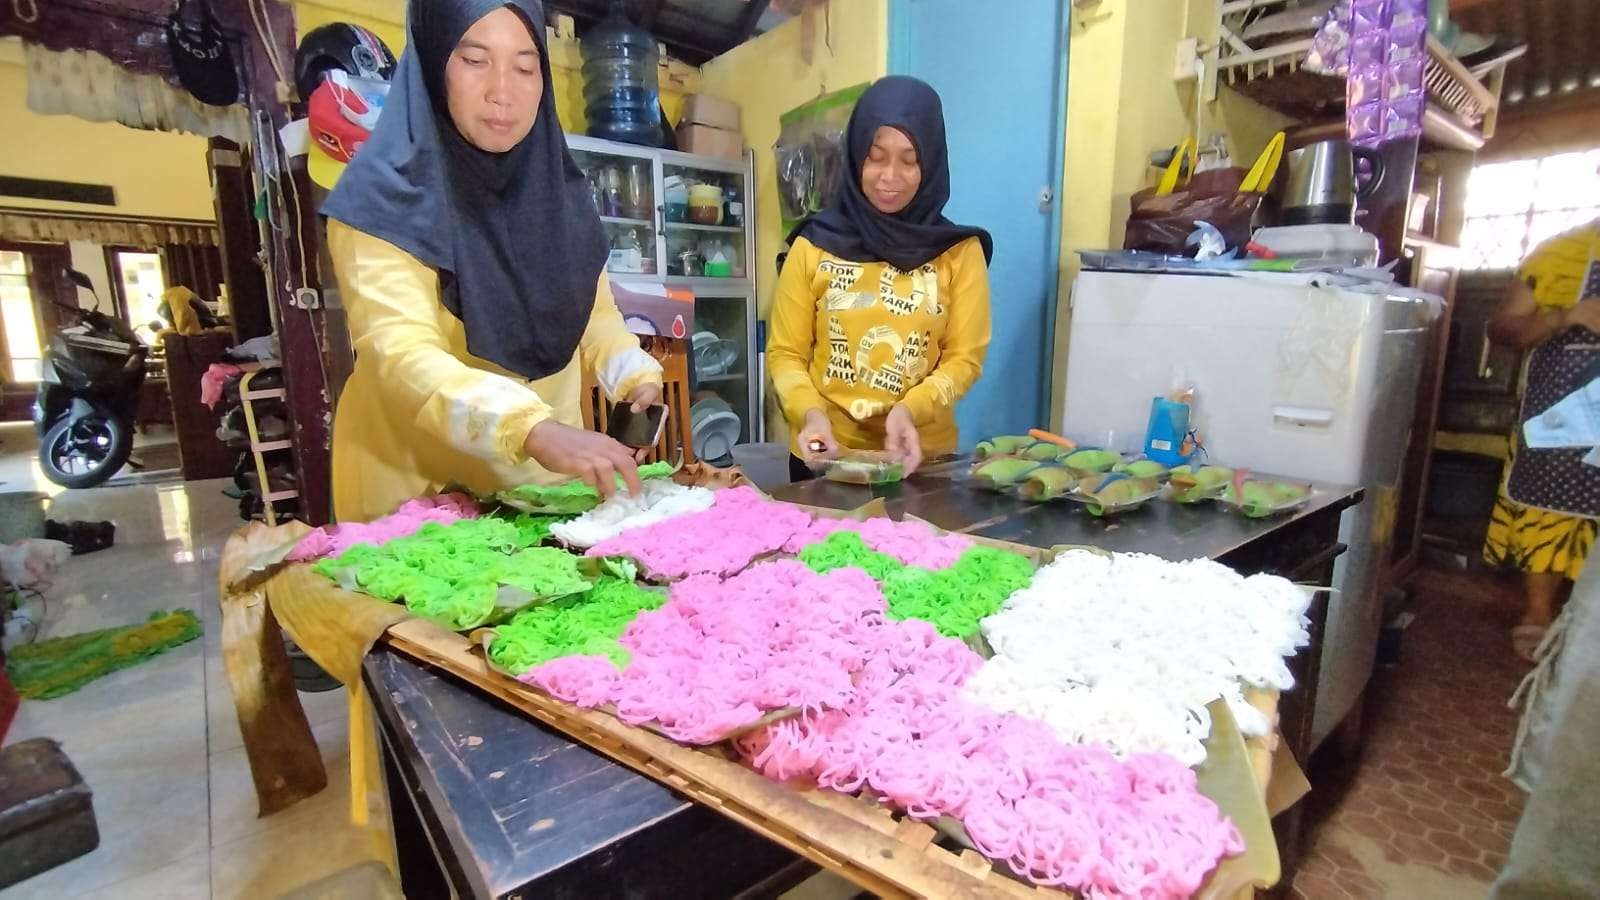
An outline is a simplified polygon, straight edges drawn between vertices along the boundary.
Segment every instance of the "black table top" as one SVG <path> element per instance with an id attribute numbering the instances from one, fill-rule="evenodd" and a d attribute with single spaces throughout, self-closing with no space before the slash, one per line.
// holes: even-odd
<path id="1" fill-rule="evenodd" d="M 1310 503 L 1295 511 L 1268 518 L 1251 519 L 1213 503 L 1186 505 L 1157 500 L 1123 514 L 1096 519 L 1077 504 L 1066 501 L 1039 503 L 983 489 L 968 482 L 971 460 L 957 459 L 928 466 L 903 483 L 873 487 L 841 484 L 821 479 L 788 485 L 771 492 L 776 499 L 813 506 L 843 510 L 856 508 L 875 498 L 884 498 L 892 518 L 913 515 L 941 528 L 1046 549 L 1061 545 L 1087 545 L 1120 552 L 1144 552 L 1170 559 L 1220 558 L 1270 533 L 1311 517 L 1357 504 L 1363 496 L 1362 488 L 1315 483 Z"/>
<path id="2" fill-rule="evenodd" d="M 791 853 L 719 814 L 619 764 L 442 672 L 389 649 L 380 642 L 365 659 L 364 676 L 386 741 L 407 784 L 403 794 L 424 811 L 433 852 L 458 894 L 482 897 L 583 898 L 601 896 L 684 898 L 731 896 L 795 864 Z"/>

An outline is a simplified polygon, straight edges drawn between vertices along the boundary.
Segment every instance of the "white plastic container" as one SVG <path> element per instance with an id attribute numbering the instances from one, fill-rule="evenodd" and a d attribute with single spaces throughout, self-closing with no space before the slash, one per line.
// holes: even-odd
<path id="1" fill-rule="evenodd" d="M 1254 233 L 1252 241 L 1270 250 L 1280 259 L 1325 259 L 1336 262 L 1353 262 L 1358 265 L 1377 266 L 1379 245 L 1376 237 L 1355 225 L 1337 224 L 1312 224 L 1308 225 L 1261 228 Z"/>
<path id="2" fill-rule="evenodd" d="M 1325 738 L 1353 707 L 1372 670 L 1383 608 L 1375 589 L 1393 530 L 1394 496 L 1399 489 L 1424 343 L 1437 299 L 1396 288 L 1347 289 L 1315 286 L 1311 276 L 1292 274 L 1233 276 L 1085 271 L 1074 282 L 1064 409 L 1066 433 L 1143 433 L 1152 398 L 1170 389 L 1174 367 L 1195 383 L 1199 395 L 1193 420 L 1212 460 L 1283 478 L 1365 487 L 1366 500 L 1343 515 L 1340 540 L 1350 548 L 1336 560 L 1313 725 L 1313 745 Z"/>

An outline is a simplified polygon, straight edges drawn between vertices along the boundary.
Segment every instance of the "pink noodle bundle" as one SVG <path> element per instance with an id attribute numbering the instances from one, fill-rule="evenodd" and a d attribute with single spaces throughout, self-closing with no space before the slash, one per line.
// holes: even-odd
<path id="1" fill-rule="evenodd" d="M 369 523 L 349 523 L 323 527 L 310 532 L 296 545 L 287 558 L 290 562 L 305 562 L 328 556 L 336 556 L 353 546 L 364 543 L 378 546 L 396 538 L 409 536 L 431 522 L 447 524 L 463 519 L 479 517 L 478 509 L 470 496 L 457 493 L 447 493 L 428 498 L 415 499 L 402 504 L 394 513 Z"/>
<path id="2" fill-rule="evenodd" d="M 875 517 L 860 521 L 841 519 L 819 518 L 788 541 L 782 549 L 789 553 L 797 553 L 806 546 L 824 541 L 830 534 L 849 529 L 858 533 L 868 548 L 889 556 L 905 565 L 937 570 L 950 567 L 973 544 L 969 538 L 955 534 L 937 535 L 932 528 L 921 522 L 911 521 L 896 522 L 885 517 Z"/>
<path id="3" fill-rule="evenodd" d="M 615 664 L 604 654 L 568 656 L 550 660 L 524 673 L 519 680 L 536 686 L 558 699 L 582 708 L 594 708 L 609 702 L 620 675 Z"/>
<path id="4" fill-rule="evenodd" d="M 938 636 L 926 622 L 889 621 L 868 633 L 877 645 L 858 677 L 852 703 L 772 724 L 738 739 L 737 745 L 757 769 L 778 780 L 801 778 L 844 793 L 866 788 L 918 818 L 958 818 L 979 850 L 1037 884 L 1075 887 L 1094 897 L 1186 897 L 1195 892 L 1219 859 L 1243 850 L 1242 838 L 1211 801 L 1198 793 L 1193 772 L 1166 755 L 1136 755 L 1124 763 L 1096 745 L 1064 746 L 1043 723 L 1013 715 L 994 713 L 958 697 L 960 684 L 982 663 L 962 642 Z"/>
<path id="5" fill-rule="evenodd" d="M 768 501 L 752 488 L 742 487 L 718 491 L 715 503 L 709 510 L 676 517 L 622 533 L 587 550 L 588 556 L 627 556 L 638 562 L 647 577 L 657 580 L 677 579 L 698 574 L 729 576 L 744 569 L 753 560 L 781 549 L 796 533 L 810 524 L 810 515 L 793 506 Z"/>
<path id="6" fill-rule="evenodd" d="M 631 661 L 620 674 L 604 655 L 563 657 L 530 669 L 522 678 L 559 698 L 587 708 L 614 702 L 617 716 L 632 725 L 651 724 L 675 740 L 697 744 L 714 742 L 776 710 L 797 707 L 817 708 L 851 702 L 856 690 L 851 676 L 865 665 L 871 630 L 883 627 L 883 599 L 875 583 L 860 570 L 841 570 L 822 577 L 796 561 L 778 561 L 754 567 L 724 583 L 711 576 L 694 576 L 672 586 L 669 601 L 658 610 L 640 613 L 625 629 L 619 642 L 630 651 Z"/>

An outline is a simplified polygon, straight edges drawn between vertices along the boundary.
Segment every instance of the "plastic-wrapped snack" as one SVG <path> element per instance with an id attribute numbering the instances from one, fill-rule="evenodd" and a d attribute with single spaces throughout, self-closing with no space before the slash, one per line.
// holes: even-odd
<path id="1" fill-rule="evenodd" d="M 883 451 L 845 451 L 835 458 L 818 460 L 810 463 L 811 468 L 830 481 L 849 484 L 873 485 L 898 482 L 904 478 L 904 466 L 895 456 Z"/>
<path id="2" fill-rule="evenodd" d="M 1060 462 L 1081 475 L 1103 473 L 1108 472 L 1123 461 L 1123 457 L 1116 451 L 1092 448 L 1083 448 L 1067 455 Z"/>
<path id="3" fill-rule="evenodd" d="M 1179 503 L 1191 504 L 1213 499 L 1221 495 L 1227 488 L 1234 475 L 1233 469 L 1220 466 L 1206 466 L 1196 467 L 1186 465 L 1171 469 L 1168 493 L 1169 499 Z"/>

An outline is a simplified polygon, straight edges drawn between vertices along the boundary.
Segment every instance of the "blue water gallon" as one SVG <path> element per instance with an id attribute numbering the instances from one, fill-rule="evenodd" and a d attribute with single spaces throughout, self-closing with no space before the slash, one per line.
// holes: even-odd
<path id="1" fill-rule="evenodd" d="M 581 43 L 583 86 L 588 136 L 647 146 L 662 146 L 663 135 L 659 98 L 657 43 L 652 34 L 628 21 L 621 0 L 613 0 L 609 17 L 584 33 Z"/>

